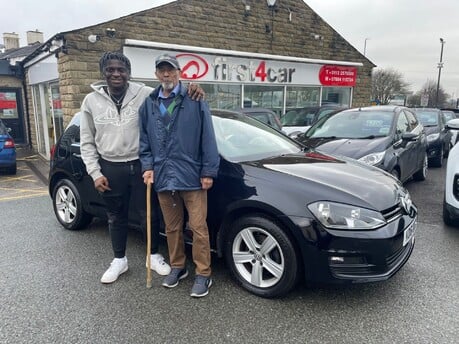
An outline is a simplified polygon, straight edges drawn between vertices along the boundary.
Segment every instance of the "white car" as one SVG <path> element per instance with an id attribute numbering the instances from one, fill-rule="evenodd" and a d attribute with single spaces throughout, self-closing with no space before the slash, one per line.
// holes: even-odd
<path id="1" fill-rule="evenodd" d="M 450 226 L 459 226 L 459 145 L 455 144 L 450 151 L 447 162 L 444 200 L 443 205 L 443 217 L 444 223 Z M 459 119 L 454 119 L 447 122 L 446 128 L 451 130 L 455 141 L 459 130 Z"/>

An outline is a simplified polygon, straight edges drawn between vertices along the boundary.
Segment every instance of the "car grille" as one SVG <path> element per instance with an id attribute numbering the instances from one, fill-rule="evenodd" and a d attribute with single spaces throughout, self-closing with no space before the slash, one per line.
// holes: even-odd
<path id="1" fill-rule="evenodd" d="M 383 216 L 387 223 L 389 223 L 395 220 L 403 215 L 403 209 L 400 203 L 397 204 L 381 212 Z"/>
<path id="2" fill-rule="evenodd" d="M 377 279 L 385 275 L 398 266 L 401 262 L 405 260 L 407 255 L 409 254 L 413 245 L 412 240 L 406 245 L 401 247 L 390 255 L 385 258 L 385 264 L 374 264 L 363 262 L 357 264 L 335 263 L 329 264 L 331 272 L 335 277 L 343 279 L 363 280 L 364 278 L 369 279 Z M 365 261 L 365 257 L 360 257 L 360 260 Z"/>

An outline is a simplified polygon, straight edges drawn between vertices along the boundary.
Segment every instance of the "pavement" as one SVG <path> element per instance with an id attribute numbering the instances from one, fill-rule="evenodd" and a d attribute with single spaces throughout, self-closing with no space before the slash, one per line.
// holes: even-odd
<path id="1" fill-rule="evenodd" d="M 24 161 L 25 163 L 37 176 L 45 185 L 48 185 L 49 168 L 49 161 L 44 158 L 39 154 L 30 148 L 26 146 L 16 146 L 17 157 L 17 161 Z"/>

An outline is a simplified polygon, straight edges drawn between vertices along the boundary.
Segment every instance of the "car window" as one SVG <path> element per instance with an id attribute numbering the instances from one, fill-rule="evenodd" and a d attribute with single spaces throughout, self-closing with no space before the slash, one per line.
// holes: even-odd
<path id="1" fill-rule="evenodd" d="M 315 124 L 306 132 L 305 136 L 312 138 L 325 138 L 329 137 L 340 138 L 360 138 L 381 137 L 388 136 L 392 127 L 393 117 L 393 112 L 375 111 L 343 111 L 324 118 Z"/>
<path id="2" fill-rule="evenodd" d="M 261 159 L 285 154 L 289 154 L 301 152 L 303 147 L 298 143 L 290 139 L 276 130 L 248 117 L 236 118 L 230 118 L 213 116 L 213 124 L 219 153 L 228 160 L 235 162 L 247 161 L 257 159 Z"/>
<path id="3" fill-rule="evenodd" d="M 397 122 L 397 134 L 400 135 L 410 131 L 410 124 L 404 112 L 400 112 Z"/>
<path id="4" fill-rule="evenodd" d="M 455 119 L 456 117 L 454 112 L 450 111 L 442 111 L 443 113 L 444 118 L 445 122 L 447 122 L 452 119 Z"/>
<path id="5" fill-rule="evenodd" d="M 314 119 L 317 108 L 304 108 L 306 109 L 289 110 L 281 119 L 281 124 L 284 126 L 306 126 L 311 125 Z"/>
<path id="6" fill-rule="evenodd" d="M 439 125 L 439 119 L 438 112 L 436 111 L 422 110 L 424 111 L 417 111 L 416 113 L 419 120 L 424 126 L 435 126 Z"/>
<path id="7" fill-rule="evenodd" d="M 407 110 L 402 111 L 404 112 L 408 120 L 409 124 L 409 131 L 411 131 L 415 129 L 419 124 L 419 123 L 415 115 L 411 112 Z"/>

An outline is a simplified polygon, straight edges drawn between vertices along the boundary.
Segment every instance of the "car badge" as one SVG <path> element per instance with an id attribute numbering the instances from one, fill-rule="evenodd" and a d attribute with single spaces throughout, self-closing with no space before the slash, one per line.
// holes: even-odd
<path id="1" fill-rule="evenodd" d="M 410 217 L 414 217 L 416 213 L 416 209 L 413 204 L 410 195 L 407 193 L 404 193 L 400 194 L 400 201 L 401 205 L 405 211 Z"/>

